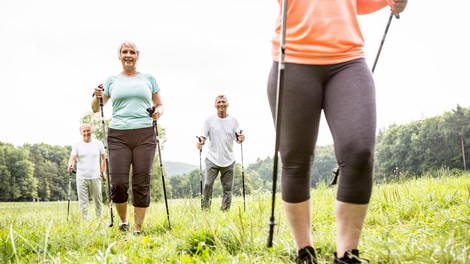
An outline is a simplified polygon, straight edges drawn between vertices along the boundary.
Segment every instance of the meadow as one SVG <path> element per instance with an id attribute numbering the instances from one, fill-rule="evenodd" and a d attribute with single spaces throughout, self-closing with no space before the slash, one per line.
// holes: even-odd
<path id="1" fill-rule="evenodd" d="M 69 219 L 67 219 L 67 201 L 37 203 L 0 203 L 0 262 L 5 263 L 293 263 L 296 254 L 293 240 L 286 222 L 279 194 L 276 194 L 274 239 L 273 248 L 266 247 L 271 210 L 272 194 L 262 192 L 243 197 L 235 197 L 229 212 L 220 212 L 220 198 L 214 198 L 211 211 L 201 211 L 199 199 L 168 200 L 171 229 L 168 224 L 164 202 L 151 203 L 144 226 L 144 233 L 135 237 L 132 232 L 123 234 L 118 230 L 119 220 L 115 215 L 113 227 L 108 227 L 110 223 L 109 207 L 105 205 L 102 217 L 86 221 L 81 220 L 77 201 L 71 203 Z M 412 180 L 399 180 L 392 183 L 375 185 L 360 246 L 361 256 L 373 263 L 470 263 L 470 173 L 417 178 Z M 332 263 L 335 249 L 335 222 L 333 207 L 337 187 L 323 185 L 312 190 L 313 205 L 312 218 L 312 231 L 315 247 L 319 249 L 319 263 Z M 90 215 L 94 216 L 94 208 L 90 205 Z M 131 212 L 130 219 L 132 231 L 133 217 Z"/>

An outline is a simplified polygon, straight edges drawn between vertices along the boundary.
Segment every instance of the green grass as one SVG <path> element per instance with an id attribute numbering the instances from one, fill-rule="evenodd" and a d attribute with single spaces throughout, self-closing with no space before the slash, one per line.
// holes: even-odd
<path id="1" fill-rule="evenodd" d="M 294 244 L 281 206 L 280 195 L 276 195 L 276 222 L 273 248 L 266 247 L 271 209 L 271 193 L 258 193 L 246 197 L 246 211 L 244 211 L 242 198 L 236 197 L 229 212 L 219 212 L 220 198 L 214 199 L 211 212 L 201 212 L 199 199 L 169 200 L 171 228 L 169 231 L 164 203 L 152 203 L 145 221 L 143 235 L 121 234 L 118 229 L 119 220 L 116 215 L 114 227 L 110 228 L 109 207 L 105 207 L 104 214 L 100 219 L 81 221 L 77 202 L 72 202 L 70 220 L 67 222 L 67 202 L 29 203 L 0 203 L 0 262 L 5 263 L 287 263 L 292 262 L 295 256 Z M 470 263 L 470 173 L 461 176 L 432 178 L 428 177 L 412 180 L 375 186 L 360 246 L 361 255 L 374 263 Z M 320 263 L 332 263 L 332 255 L 335 250 L 335 225 L 333 210 L 336 188 L 321 186 L 313 191 L 312 232 L 316 247 L 321 250 L 319 258 Z M 90 215 L 95 212 L 90 204 Z M 133 217 L 131 213 L 131 230 Z"/>

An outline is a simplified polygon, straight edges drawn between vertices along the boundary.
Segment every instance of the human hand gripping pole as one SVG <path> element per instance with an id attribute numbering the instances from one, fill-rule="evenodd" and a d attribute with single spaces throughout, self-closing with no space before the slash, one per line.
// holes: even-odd
<path id="1" fill-rule="evenodd" d="M 242 174 L 242 188 L 243 200 L 244 210 L 246 210 L 245 195 L 245 184 L 244 171 L 243 154 L 243 142 L 240 143 L 241 151 L 241 156 Z M 243 130 L 239 130 L 241 131 L 237 134 L 235 131 L 235 135 L 238 142 L 239 139 L 239 134 L 240 136 L 243 132 Z"/>
<path id="2" fill-rule="evenodd" d="M 201 160 L 202 153 L 202 149 L 203 148 L 199 149 L 199 159 L 200 181 L 200 187 L 201 205 L 201 209 L 203 209 L 203 194 L 202 171 L 202 158 Z M 201 143 L 202 143 L 202 141 L 201 137 L 197 136 L 195 137 L 198 138 L 198 142 Z"/>
<path id="3" fill-rule="evenodd" d="M 282 104 L 283 92 L 284 70 L 285 66 L 284 62 L 285 50 L 286 28 L 287 16 L 287 8 L 288 0 L 283 0 L 282 7 L 282 20 L 280 36 L 280 55 L 278 65 L 277 91 L 276 96 L 275 128 L 276 129 L 275 144 L 275 149 L 273 157 L 273 173 L 272 196 L 272 201 L 271 214 L 269 222 L 269 232 L 267 242 L 267 247 L 272 247 L 275 221 L 274 212 L 275 214 L 275 200 L 277 185 L 277 179 L 278 163 L 279 159 L 278 155 L 280 142 L 280 133 L 281 129 L 280 126 L 281 122 Z"/>
<path id="4" fill-rule="evenodd" d="M 101 118 L 102 127 L 103 139 L 103 144 L 105 148 L 106 154 L 106 169 L 107 183 L 108 197 L 108 201 L 110 213 L 110 222 L 109 227 L 112 227 L 114 223 L 114 217 L 112 205 L 111 193 L 110 172 L 109 155 L 109 151 L 107 142 L 107 138 L 105 122 L 104 115 L 103 106 L 104 106 L 102 97 L 99 97 L 99 102 Z M 101 83 L 98 87 L 104 90 L 104 86 Z M 95 93 L 92 95 L 95 96 Z"/>
<path id="5" fill-rule="evenodd" d="M 163 188 L 164 197 L 166 209 L 168 224 L 170 230 L 171 228 L 170 217 L 168 204 L 166 190 L 164 175 L 163 165 L 162 163 L 161 150 L 158 132 L 158 126 L 157 122 L 154 118 L 153 121 L 153 127 L 155 132 L 156 138 L 157 147 L 159 159 L 159 163 L 161 171 L 162 182 Z M 156 108 L 157 107 L 153 106 L 146 109 L 149 115 L 149 117 L 152 117 L 154 112 L 155 112 Z"/>

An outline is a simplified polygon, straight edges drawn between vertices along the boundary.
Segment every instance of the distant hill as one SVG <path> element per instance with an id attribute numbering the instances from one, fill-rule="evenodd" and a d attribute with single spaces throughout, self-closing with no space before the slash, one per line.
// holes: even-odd
<path id="1" fill-rule="evenodd" d="M 181 175 L 186 174 L 196 169 L 199 169 L 199 166 L 180 162 L 178 162 L 164 161 L 163 164 L 165 172 L 169 178 L 170 177 L 176 175 Z"/>

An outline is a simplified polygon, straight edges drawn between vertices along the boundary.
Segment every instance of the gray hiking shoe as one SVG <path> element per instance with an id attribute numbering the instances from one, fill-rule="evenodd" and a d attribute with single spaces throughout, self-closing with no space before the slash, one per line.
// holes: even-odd
<path id="1" fill-rule="evenodd" d="M 122 223 L 121 225 L 120 223 L 119 230 L 122 232 L 129 232 L 130 228 L 130 224 L 128 223 Z"/>

